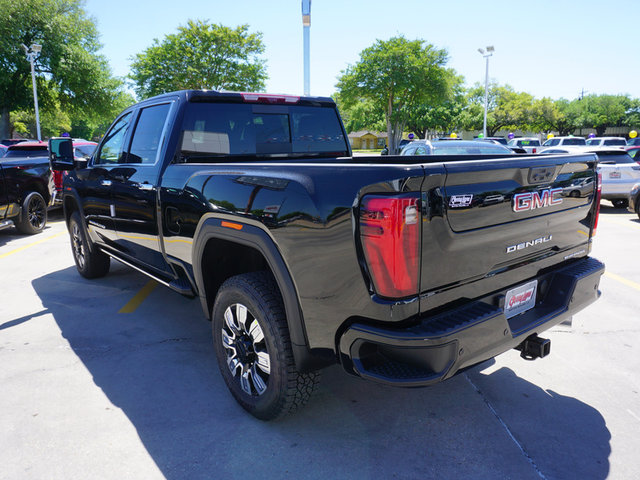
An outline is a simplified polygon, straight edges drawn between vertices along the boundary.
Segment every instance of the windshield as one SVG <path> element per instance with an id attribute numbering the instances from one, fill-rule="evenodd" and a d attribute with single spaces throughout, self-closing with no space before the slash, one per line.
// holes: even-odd
<path id="1" fill-rule="evenodd" d="M 567 138 L 563 139 L 562 144 L 567 146 L 576 145 L 574 146 L 586 145 L 586 142 L 584 138 L 580 138 L 578 137 L 576 138 Z"/>
<path id="2" fill-rule="evenodd" d="M 608 139 L 604 140 L 603 144 L 606 146 L 626 146 L 627 144 L 625 140 L 621 138 L 617 138 L 615 139 Z"/>
<path id="3" fill-rule="evenodd" d="M 314 155 L 319 156 L 347 156 L 348 149 L 337 112 L 334 107 L 318 107 L 251 104 L 189 103 L 186 108 L 182 131 L 181 156 L 184 161 L 197 161 L 207 157 L 250 156 L 295 157 Z"/>

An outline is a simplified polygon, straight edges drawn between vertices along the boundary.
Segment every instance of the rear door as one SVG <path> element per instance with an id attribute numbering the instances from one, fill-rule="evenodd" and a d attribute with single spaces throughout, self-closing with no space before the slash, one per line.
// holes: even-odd
<path id="1" fill-rule="evenodd" d="M 565 156 L 555 156 L 512 158 L 495 160 L 447 161 L 443 156 L 446 179 L 430 176 L 428 165 L 423 194 L 427 201 L 429 214 L 423 222 L 423 241 L 421 287 L 423 293 L 450 287 L 496 275 L 503 271 L 515 268 L 521 263 L 564 251 L 588 242 L 590 234 L 589 214 L 594 196 L 595 155 Z M 565 192 L 565 187 L 587 178 L 592 179 L 582 196 L 572 197 Z"/>
<path id="2" fill-rule="evenodd" d="M 113 203 L 113 218 L 117 232 L 116 245 L 119 251 L 137 260 L 162 272 L 170 272 L 170 268 L 164 258 L 160 246 L 157 211 L 157 187 L 162 164 L 161 157 L 162 147 L 166 140 L 168 118 L 173 102 L 166 102 L 154 105 L 145 106 L 136 113 L 128 148 L 120 165 L 111 171 Z"/>

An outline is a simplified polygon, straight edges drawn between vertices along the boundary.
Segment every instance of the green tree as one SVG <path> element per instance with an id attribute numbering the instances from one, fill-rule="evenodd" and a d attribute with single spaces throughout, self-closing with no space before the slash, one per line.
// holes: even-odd
<path id="1" fill-rule="evenodd" d="M 442 103 L 447 98 L 449 87 L 447 80 L 449 74 L 445 66 L 448 59 L 446 50 L 438 49 L 422 40 L 410 41 L 400 35 L 385 41 L 379 40 L 372 46 L 361 52 L 359 61 L 342 72 L 337 85 L 341 101 L 349 108 L 360 102 L 369 101 L 373 104 L 376 110 L 384 112 L 390 154 L 398 153 L 398 145 L 405 127 L 413 110 L 420 105 L 429 104 L 433 105 Z"/>
<path id="2" fill-rule="evenodd" d="M 0 0 L 0 72 L 0 136 L 9 136 L 11 128 L 10 111 L 32 111 L 33 104 L 30 67 L 22 45 L 42 44 L 42 51 L 35 63 L 39 101 L 42 111 L 42 118 L 55 117 L 58 110 L 70 116 L 79 115 L 90 118 L 97 118 L 112 115 L 112 100 L 121 90 L 122 82 L 112 77 L 106 59 L 97 53 L 100 47 L 96 26 L 83 9 L 81 0 Z"/>
<path id="3" fill-rule="evenodd" d="M 531 127 L 536 130 L 544 132 L 550 132 L 554 131 L 563 136 L 571 134 L 578 126 L 578 111 L 576 108 L 575 101 L 569 101 L 565 99 L 560 99 L 555 101 L 545 96 L 544 98 L 535 100 L 533 107 L 533 118 L 531 123 Z"/>
<path id="4" fill-rule="evenodd" d="M 574 101 L 576 107 L 579 112 L 577 120 L 578 126 L 582 128 L 593 128 L 597 131 L 597 136 L 603 136 L 607 127 L 623 126 L 625 120 L 627 111 L 631 105 L 631 101 L 627 96 L 621 95 L 605 95 L 590 95 Z"/>
<path id="5" fill-rule="evenodd" d="M 373 101 L 367 99 L 348 106 L 342 101 L 340 95 L 337 93 L 333 96 L 339 109 L 345 128 L 348 133 L 361 130 L 369 130 L 378 132 L 386 130 L 386 125 L 383 111 L 377 109 Z"/>
<path id="6" fill-rule="evenodd" d="M 464 110 L 466 105 L 465 90 L 463 86 L 464 78 L 450 71 L 448 80 L 449 84 L 449 93 L 446 99 L 440 103 L 432 104 L 422 104 L 411 110 L 407 124 L 407 129 L 415 133 L 421 138 L 426 138 L 428 133 L 435 134 L 444 134 L 451 131 L 458 130 L 461 126 L 461 115 Z"/>
<path id="7" fill-rule="evenodd" d="M 528 129 L 533 122 L 534 108 L 534 97 L 526 92 L 516 92 L 509 85 L 501 86 L 492 82 L 488 91 L 487 126 L 487 135 L 492 136 L 501 129 Z M 483 128 L 484 118 L 484 86 L 478 83 L 468 91 L 467 98 L 469 105 L 464 114 L 464 124 L 466 128 L 479 130 Z"/>
<path id="8" fill-rule="evenodd" d="M 216 89 L 260 91 L 264 90 L 267 77 L 265 62 L 259 57 L 264 51 L 261 33 L 249 33 L 249 25 L 241 25 L 234 29 L 201 21 L 189 20 L 186 26 L 179 26 L 177 34 L 169 34 L 161 41 L 155 39 L 153 45 L 141 53 L 134 56 L 129 78 L 133 81 L 136 94 L 143 98 L 181 89 Z"/>

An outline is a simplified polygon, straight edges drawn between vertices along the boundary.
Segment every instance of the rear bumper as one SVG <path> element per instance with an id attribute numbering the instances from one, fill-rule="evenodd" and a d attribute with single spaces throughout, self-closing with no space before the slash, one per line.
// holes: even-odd
<path id="1" fill-rule="evenodd" d="M 505 317 L 502 306 L 506 292 L 515 286 L 510 286 L 505 289 L 446 312 L 422 318 L 420 323 L 409 328 L 398 330 L 360 323 L 351 325 L 342 335 L 339 340 L 341 362 L 347 372 L 381 383 L 403 386 L 427 386 L 449 378 L 466 368 L 491 358 L 517 346 L 534 333 L 538 334 L 567 319 L 600 297 L 598 287 L 600 278 L 604 271 L 604 264 L 593 258 L 587 257 L 536 278 L 539 286 L 535 308 L 509 319 Z"/>

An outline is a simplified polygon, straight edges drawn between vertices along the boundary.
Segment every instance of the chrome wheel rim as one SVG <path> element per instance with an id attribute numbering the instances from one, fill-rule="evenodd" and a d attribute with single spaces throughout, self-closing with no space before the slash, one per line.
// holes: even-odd
<path id="1" fill-rule="evenodd" d="M 77 223 L 73 223 L 71 236 L 74 255 L 80 269 L 84 268 L 85 262 L 85 255 L 84 246 L 80 235 L 80 231 L 79 227 Z"/>
<path id="2" fill-rule="evenodd" d="M 225 309 L 223 326 L 221 331 L 222 343 L 225 349 L 227 366 L 232 375 L 239 383 L 242 390 L 248 395 L 257 396 L 264 394 L 267 388 L 270 372 L 270 359 L 263 331 L 257 320 L 243 304 L 233 304 Z"/>
<path id="3" fill-rule="evenodd" d="M 28 207 L 28 220 L 32 227 L 36 229 L 41 229 L 44 223 L 45 213 L 45 207 L 44 203 L 38 196 L 34 196 L 30 201 Z"/>

